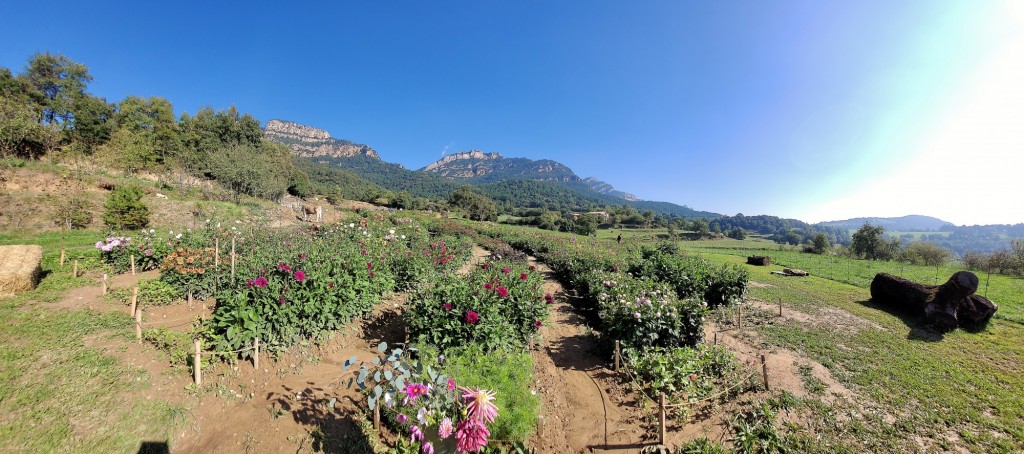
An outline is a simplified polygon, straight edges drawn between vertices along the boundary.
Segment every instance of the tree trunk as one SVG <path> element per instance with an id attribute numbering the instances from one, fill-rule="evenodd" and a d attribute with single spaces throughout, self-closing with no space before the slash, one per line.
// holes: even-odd
<path id="1" fill-rule="evenodd" d="M 947 282 L 938 286 L 924 285 L 885 273 L 877 274 L 871 284 L 870 289 L 873 300 L 881 304 L 919 314 L 923 312 L 927 321 L 943 331 L 947 331 L 960 327 L 976 329 L 984 326 L 996 311 L 997 306 L 989 300 L 974 294 L 978 287 L 979 281 L 975 273 L 961 271 L 953 274 Z"/>

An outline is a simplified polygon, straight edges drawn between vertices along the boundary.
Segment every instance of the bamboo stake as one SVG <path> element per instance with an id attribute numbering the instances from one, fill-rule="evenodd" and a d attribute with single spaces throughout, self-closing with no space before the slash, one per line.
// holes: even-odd
<path id="1" fill-rule="evenodd" d="M 60 253 L 60 266 L 63 267 L 65 262 L 66 252 L 65 254 L 65 250 L 62 246 Z"/>
<path id="2" fill-rule="evenodd" d="M 75 260 L 73 263 L 72 277 L 77 278 L 78 276 L 78 260 Z"/>
<path id="3" fill-rule="evenodd" d="M 201 370 L 200 366 L 201 362 L 201 341 L 196 339 L 195 344 L 195 350 L 193 366 L 194 368 L 194 380 L 196 385 L 201 387 Z"/>
<path id="4" fill-rule="evenodd" d="M 779 301 L 779 317 L 782 317 L 783 315 L 783 311 L 782 298 L 780 298 Z"/>
<path id="5" fill-rule="evenodd" d="M 374 407 L 373 419 L 374 429 L 379 431 L 380 427 L 380 416 L 379 403 L 374 406 Z"/>
<path id="6" fill-rule="evenodd" d="M 137 287 L 133 287 L 133 291 L 132 293 L 130 311 L 131 309 L 130 315 L 134 315 L 135 312 L 137 308 L 138 287 L 136 286 Z"/>
<path id="7" fill-rule="evenodd" d="M 137 344 L 141 344 L 142 340 L 142 313 L 141 309 L 137 309 L 135 313 L 135 323 Z"/>
<path id="8" fill-rule="evenodd" d="M 659 393 L 659 444 L 663 446 L 665 445 L 667 424 L 666 423 L 666 408 L 665 395 L 663 391 Z"/>
<path id="9" fill-rule="evenodd" d="M 760 358 L 763 375 L 763 380 L 766 392 L 771 389 L 769 389 L 768 374 L 766 360 L 765 355 L 761 353 Z"/>
<path id="10" fill-rule="evenodd" d="M 107 294 L 107 284 L 108 276 L 105 272 L 102 277 L 102 294 L 105 295 Z"/>
<path id="11" fill-rule="evenodd" d="M 215 237 L 215 248 L 214 246 L 215 252 L 215 266 L 219 266 L 219 237 Z"/>
<path id="12" fill-rule="evenodd" d="M 714 332 L 713 341 L 713 345 L 717 345 L 718 331 L 716 331 Z"/>
<path id="13" fill-rule="evenodd" d="M 235 274 L 235 264 L 236 260 L 235 245 L 235 237 L 232 237 L 231 250 L 231 279 L 234 280 Z"/>
<path id="14" fill-rule="evenodd" d="M 620 341 L 616 339 L 615 343 L 614 362 L 614 369 L 617 373 L 620 368 Z"/>
<path id="15" fill-rule="evenodd" d="M 134 255 L 130 255 L 131 265 L 131 273 L 132 275 L 136 275 L 136 262 L 135 257 Z"/>
<path id="16" fill-rule="evenodd" d="M 253 363 L 254 367 L 258 372 L 259 366 L 260 343 L 259 338 L 254 338 L 254 350 Z"/>
<path id="17" fill-rule="evenodd" d="M 187 301 L 190 311 L 193 307 L 193 302 L 194 302 L 193 298 L 193 294 L 190 290 L 187 297 Z"/>

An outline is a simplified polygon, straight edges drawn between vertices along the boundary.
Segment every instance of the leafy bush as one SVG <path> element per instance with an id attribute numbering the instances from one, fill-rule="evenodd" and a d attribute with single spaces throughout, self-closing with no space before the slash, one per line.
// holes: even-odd
<path id="1" fill-rule="evenodd" d="M 420 342 L 435 346 L 442 350 L 474 344 L 481 346 L 487 351 L 503 348 L 522 348 L 536 332 L 546 318 L 547 311 L 545 299 L 541 288 L 542 276 L 532 267 L 506 262 L 483 263 L 466 276 L 449 275 L 439 280 L 435 285 L 416 296 L 407 315 L 410 332 Z"/>
<path id="2" fill-rule="evenodd" d="M 54 223 L 59 226 L 68 230 L 77 229 L 84 229 L 93 221 L 92 213 L 89 209 L 89 202 L 80 196 L 71 196 L 64 199 L 57 204 L 57 209 L 55 213 Z"/>
<path id="3" fill-rule="evenodd" d="M 132 256 L 135 258 L 137 271 L 144 271 L 159 268 L 174 246 L 181 243 L 181 233 L 176 239 L 172 236 L 164 237 L 158 234 L 152 229 L 142 229 L 139 235 L 131 237 L 116 236 L 112 233 L 105 240 L 97 241 L 96 248 L 100 250 L 102 259 L 117 272 L 124 272 L 130 269 Z"/>
<path id="4" fill-rule="evenodd" d="M 396 349 L 385 355 L 387 345 L 383 343 L 378 346 L 378 354 L 369 365 L 362 363 L 353 381 L 366 393 L 367 407 L 371 410 L 379 407 L 383 421 L 404 434 L 408 433 L 410 442 L 400 441 L 398 452 L 433 452 L 436 444 L 440 452 L 478 452 L 489 443 L 491 436 L 490 426 L 501 420 L 494 391 L 476 387 L 469 387 L 458 381 L 461 377 L 449 377 L 424 364 L 402 349 Z M 353 357 L 346 362 L 343 370 L 347 370 L 358 358 Z"/>
<path id="5" fill-rule="evenodd" d="M 682 393 L 692 402 L 702 399 L 725 387 L 731 386 L 742 377 L 737 376 L 740 368 L 731 352 L 726 347 L 701 345 L 696 347 L 633 349 L 625 350 L 626 364 L 650 390 L 652 395 L 662 391 L 671 396 Z"/>
<path id="6" fill-rule="evenodd" d="M 114 229 L 137 229 L 147 226 L 149 222 L 149 207 L 141 200 L 145 193 L 140 187 L 129 185 L 119 185 L 112 191 L 104 205 L 105 210 L 102 217 L 106 225 Z"/>
<path id="7" fill-rule="evenodd" d="M 176 247 L 164 260 L 161 266 L 161 279 L 184 295 L 192 294 L 194 298 L 203 299 L 210 297 L 215 293 L 216 289 L 218 273 L 216 268 L 213 248 Z"/>
<path id="8" fill-rule="evenodd" d="M 669 251 L 659 250 L 644 250 L 641 259 L 631 264 L 630 271 L 636 274 L 653 278 L 671 284 L 679 298 L 700 297 L 712 307 L 730 304 L 741 299 L 744 293 L 749 279 L 746 270 L 741 267 L 725 265 L 716 268 L 699 257 L 675 254 Z"/>
<path id="9" fill-rule="evenodd" d="M 159 279 L 144 279 L 139 281 L 138 286 L 138 302 L 142 307 L 153 306 L 161 306 L 168 305 L 181 298 L 180 293 L 171 285 Z M 132 291 L 130 288 L 120 288 L 109 293 L 109 298 L 122 304 L 129 304 Z"/>
<path id="10" fill-rule="evenodd" d="M 514 441 L 526 441 L 534 432 L 540 405 L 540 398 L 531 392 L 533 364 L 530 353 L 497 351 L 485 353 L 479 345 L 471 345 L 466 347 L 451 350 L 445 360 L 443 369 L 449 376 L 458 377 L 458 385 L 467 387 L 489 389 L 495 392 L 497 406 L 502 410 L 501 417 L 496 420 L 491 430 L 495 439 Z"/>
<path id="11" fill-rule="evenodd" d="M 628 346 L 643 347 L 674 347 L 684 345 L 694 346 L 703 338 L 703 324 L 706 313 L 706 304 L 694 298 L 680 300 L 669 286 L 654 281 L 634 278 L 624 273 L 604 273 L 592 273 L 592 279 L 600 283 L 591 286 L 590 298 L 598 302 L 602 334 L 608 341 L 619 340 Z"/>

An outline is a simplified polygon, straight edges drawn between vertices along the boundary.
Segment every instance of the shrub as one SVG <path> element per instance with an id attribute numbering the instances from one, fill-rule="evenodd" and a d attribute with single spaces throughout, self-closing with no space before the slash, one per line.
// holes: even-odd
<path id="1" fill-rule="evenodd" d="M 58 203 L 55 214 L 54 223 L 68 230 L 77 229 L 84 229 L 93 221 L 92 213 L 89 209 L 89 205 L 88 201 L 81 197 L 71 196 Z"/>
<path id="2" fill-rule="evenodd" d="M 105 210 L 102 216 L 104 223 L 111 228 L 120 230 L 127 229 L 137 229 L 147 226 L 149 222 L 149 208 L 142 200 L 144 193 L 139 186 L 122 186 L 118 185 L 110 194 L 104 206 Z"/>
<path id="3" fill-rule="evenodd" d="M 177 290 L 169 284 L 159 279 L 145 279 L 138 282 L 138 302 L 142 307 L 151 306 L 161 306 L 168 305 L 179 299 L 181 296 Z M 130 288 L 122 288 L 113 291 L 109 294 L 111 299 L 122 304 L 129 304 L 132 291 Z"/>
<path id="4" fill-rule="evenodd" d="M 743 377 L 736 377 L 734 373 L 739 369 L 733 354 L 726 347 L 701 345 L 696 347 L 635 349 L 625 350 L 626 364 L 651 391 L 652 395 L 662 391 L 671 396 L 682 393 L 692 402 L 697 401 L 711 395 L 721 388 L 732 385 L 734 381 Z"/>
<path id="5" fill-rule="evenodd" d="M 746 270 L 738 266 L 723 265 L 717 268 L 698 257 L 679 255 L 659 250 L 642 251 L 642 258 L 631 265 L 630 270 L 635 274 L 649 277 L 671 284 L 679 298 L 699 297 L 703 299 L 711 307 L 730 304 L 735 301 L 742 299 L 749 279 Z"/>
<path id="6" fill-rule="evenodd" d="M 161 279 L 184 295 L 192 294 L 194 298 L 204 299 L 213 295 L 216 290 L 216 286 L 218 274 L 215 265 L 214 248 L 207 248 L 176 247 L 164 260 L 161 266 Z"/>
<path id="7" fill-rule="evenodd" d="M 547 310 L 545 298 L 541 289 L 542 277 L 536 270 L 525 266 L 508 262 L 489 262 L 477 267 L 467 276 L 448 275 L 427 290 L 416 296 L 407 316 L 411 335 L 421 342 L 435 346 L 444 351 L 450 348 L 476 344 L 489 351 L 501 348 L 522 348 L 536 332 L 546 318 Z"/>
<path id="8" fill-rule="evenodd" d="M 486 353 L 478 345 L 472 345 L 450 351 L 444 363 L 444 370 L 450 377 L 458 377 L 457 383 L 461 386 L 493 390 L 496 395 L 496 405 L 502 410 L 492 429 L 493 438 L 508 441 L 526 441 L 534 432 L 540 405 L 540 398 L 531 392 L 533 364 L 530 354 L 522 351 L 516 352 L 497 351 Z"/>
<path id="9" fill-rule="evenodd" d="M 706 305 L 695 298 L 680 300 L 669 286 L 651 280 L 637 279 L 623 273 L 605 273 L 593 273 L 593 278 L 599 283 L 591 286 L 590 298 L 597 301 L 602 333 L 607 341 L 620 340 L 626 345 L 639 348 L 657 347 L 694 346 L 703 338 L 703 324 L 706 313 Z"/>

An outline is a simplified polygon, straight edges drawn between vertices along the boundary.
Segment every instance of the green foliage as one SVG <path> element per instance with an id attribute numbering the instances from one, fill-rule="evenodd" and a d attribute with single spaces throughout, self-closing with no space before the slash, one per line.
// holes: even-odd
<path id="1" fill-rule="evenodd" d="M 92 215 L 88 201 L 81 196 L 68 196 L 57 203 L 55 214 L 54 223 L 59 226 L 67 230 L 78 229 L 85 229 L 92 221 Z"/>
<path id="2" fill-rule="evenodd" d="M 724 346 L 699 345 L 695 347 L 626 349 L 624 353 L 626 364 L 648 388 L 651 396 L 663 391 L 670 397 L 682 394 L 691 402 L 695 402 L 731 386 L 743 377 L 738 376 L 741 368 L 730 351 Z"/>
<path id="3" fill-rule="evenodd" d="M 221 149 L 209 157 L 209 172 L 216 180 L 236 194 L 236 202 L 241 194 L 268 199 L 276 199 L 285 193 L 292 181 L 292 176 L 298 171 L 294 169 L 290 150 L 280 145 L 265 142 L 257 146 L 245 144 L 231 146 Z"/>
<path id="4" fill-rule="evenodd" d="M 532 390 L 534 364 L 529 353 L 521 351 L 515 352 L 503 351 L 485 352 L 480 345 L 470 345 L 449 351 L 443 366 L 444 371 L 451 377 L 455 377 L 458 386 L 493 390 L 496 395 L 496 404 L 500 410 L 500 415 L 496 420 L 492 428 L 492 438 L 508 441 L 525 441 L 533 435 L 540 408 L 540 399 Z"/>
<path id="5" fill-rule="evenodd" d="M 916 265 L 933 266 L 941 266 L 949 259 L 950 255 L 949 251 L 934 244 L 929 242 L 914 242 L 907 245 L 906 249 L 901 253 L 904 259 Z"/>
<path id="6" fill-rule="evenodd" d="M 133 173 L 142 170 L 151 169 L 159 157 L 156 144 L 151 135 L 125 128 L 121 128 L 114 132 L 109 142 L 99 148 L 96 156 L 107 165 L 111 167 Z"/>
<path id="7" fill-rule="evenodd" d="M 703 338 L 703 324 L 707 305 L 695 299 L 680 300 L 669 286 L 652 280 L 636 279 L 624 273 L 597 272 L 592 274 L 589 298 L 597 302 L 602 334 L 610 342 L 620 339 L 625 345 L 639 348 L 656 346 L 669 347 L 684 345 L 694 346 Z"/>
<path id="8" fill-rule="evenodd" d="M 898 251 L 899 239 L 894 239 L 888 242 L 883 238 L 884 228 L 880 226 L 873 226 L 866 223 L 852 235 L 852 242 L 850 248 L 855 257 L 876 260 L 891 260 Z"/>
<path id="9" fill-rule="evenodd" d="M 76 99 L 83 95 L 87 85 L 93 79 L 84 65 L 75 62 L 60 54 L 54 55 L 48 52 L 34 55 L 27 66 L 24 76 L 32 89 L 31 96 L 43 106 L 42 124 L 60 123 L 66 129 L 70 129 L 74 122 L 74 107 Z"/>
<path id="10" fill-rule="evenodd" d="M 49 126 L 38 123 L 42 109 L 22 100 L 13 99 L 0 95 L 0 156 L 17 156 L 29 158 L 34 158 L 40 156 L 58 143 L 60 132 L 58 125 Z"/>
<path id="11" fill-rule="evenodd" d="M 462 186 L 453 192 L 448 199 L 449 205 L 453 208 L 463 210 L 470 219 L 480 221 L 492 221 L 497 219 L 497 208 L 494 201 L 479 193 L 469 186 Z"/>
<path id="12" fill-rule="evenodd" d="M 743 298 L 748 281 L 748 277 L 745 269 L 741 267 L 724 265 L 716 267 L 698 257 L 674 254 L 670 252 L 655 250 L 644 250 L 642 259 L 633 263 L 630 270 L 636 274 L 653 278 L 670 284 L 680 298 L 701 298 L 712 308 L 722 305 L 728 305 Z"/>
<path id="13" fill-rule="evenodd" d="M 410 335 L 422 342 L 436 347 L 443 351 L 468 345 L 478 345 L 487 351 L 505 348 L 523 348 L 535 334 L 546 317 L 547 309 L 541 286 L 543 279 L 539 272 L 522 264 L 507 262 L 484 263 L 466 276 L 448 275 L 438 280 L 434 285 L 415 296 L 412 306 L 407 314 Z"/>
<path id="14" fill-rule="evenodd" d="M 104 206 L 103 220 L 108 227 L 119 230 L 128 229 L 137 229 L 147 226 L 149 222 L 149 208 L 142 200 L 145 193 L 140 187 L 131 185 L 118 185 L 110 194 Z"/>
<path id="15" fill-rule="evenodd" d="M 673 451 L 673 454 L 724 454 L 727 452 L 725 447 L 722 444 L 710 441 L 707 437 L 701 437 L 687 442 Z"/>
<path id="16" fill-rule="evenodd" d="M 729 425 L 733 435 L 734 451 L 745 453 L 777 453 L 786 452 L 784 436 L 779 433 L 774 420 L 777 411 L 767 404 L 760 403 L 752 409 L 733 418 Z"/>
<path id="17" fill-rule="evenodd" d="M 812 241 L 812 245 L 811 252 L 818 254 L 822 254 L 826 252 L 831 246 L 831 242 L 826 234 L 818 232 L 814 237 Z"/>

